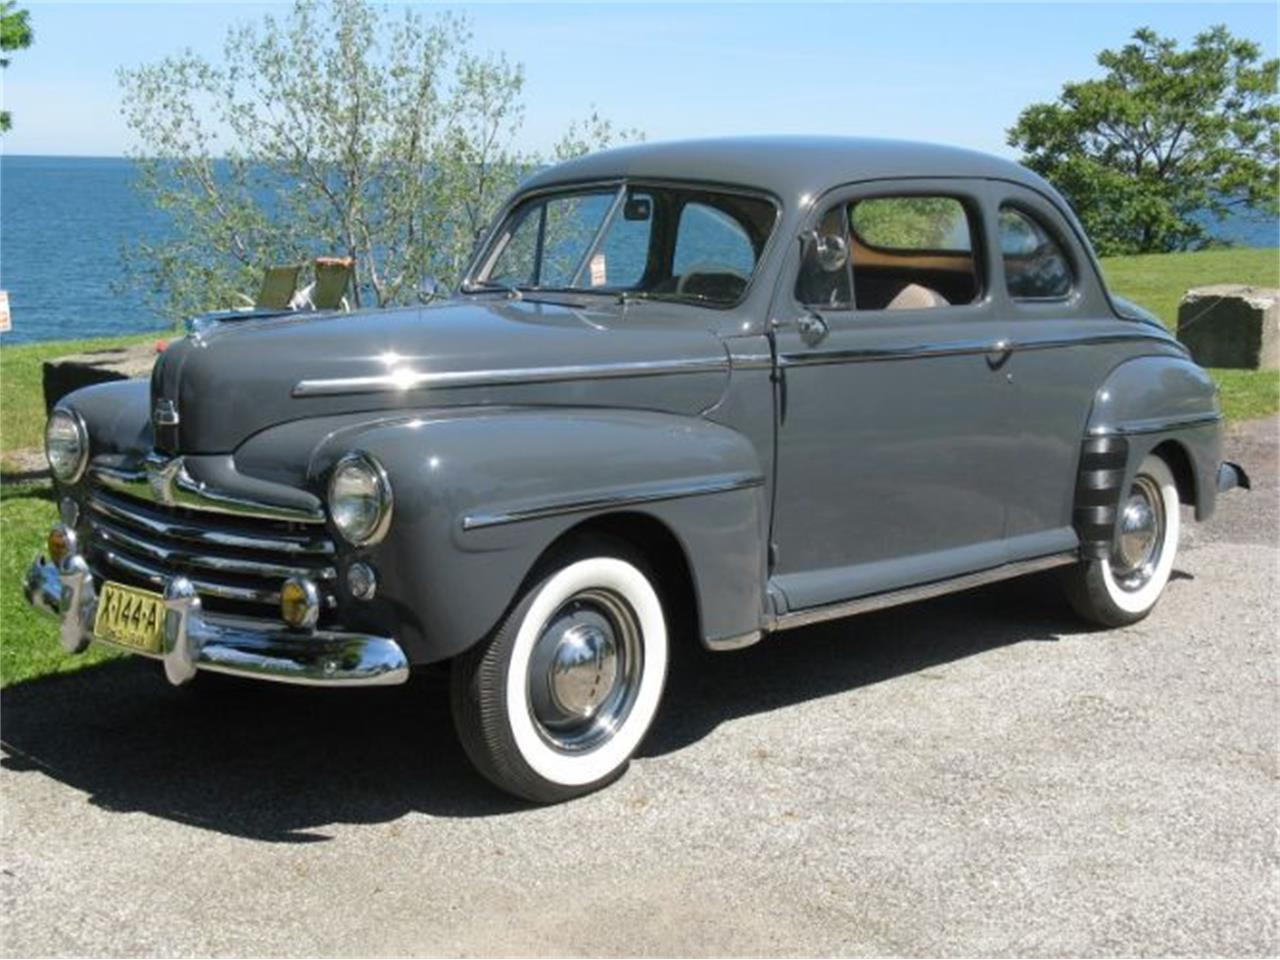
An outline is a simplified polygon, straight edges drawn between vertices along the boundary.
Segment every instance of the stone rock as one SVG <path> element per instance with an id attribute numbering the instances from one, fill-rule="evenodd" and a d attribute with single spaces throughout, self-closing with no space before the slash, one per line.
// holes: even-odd
<path id="1" fill-rule="evenodd" d="M 1221 284 L 1190 289 L 1179 303 L 1177 336 L 1191 351 L 1194 358 L 1201 366 L 1250 369 L 1280 369 L 1280 290 L 1237 284 Z"/>
<path id="2" fill-rule="evenodd" d="M 42 377 L 44 397 L 47 413 L 64 396 L 81 387 L 98 383 L 149 376 L 158 353 L 158 344 L 153 341 L 123 347 L 107 348 L 53 359 L 43 364 Z"/>

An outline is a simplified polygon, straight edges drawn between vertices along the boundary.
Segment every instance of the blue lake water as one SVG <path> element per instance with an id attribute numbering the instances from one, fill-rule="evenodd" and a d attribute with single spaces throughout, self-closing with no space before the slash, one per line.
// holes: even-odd
<path id="1" fill-rule="evenodd" d="M 167 329 L 166 321 L 148 306 L 140 290 L 118 290 L 123 277 L 122 247 L 142 237 L 158 237 L 166 227 L 165 215 L 147 206 L 132 187 L 132 165 L 127 159 L 0 156 L 0 288 L 8 291 L 14 329 L 2 335 L 3 344 Z M 1246 246 L 1275 247 L 1280 245 L 1276 220 L 1240 217 L 1214 227 L 1215 235 Z"/>

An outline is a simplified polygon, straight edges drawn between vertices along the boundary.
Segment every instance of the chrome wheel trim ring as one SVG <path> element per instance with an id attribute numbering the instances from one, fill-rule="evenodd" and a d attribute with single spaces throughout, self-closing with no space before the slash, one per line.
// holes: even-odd
<path id="1" fill-rule="evenodd" d="M 624 598 L 610 589 L 586 589 L 575 594 L 559 607 L 541 628 L 530 657 L 527 678 L 529 713 L 540 738 L 558 753 L 578 754 L 592 750 L 607 742 L 625 722 L 638 696 L 644 663 L 642 639 L 638 618 Z"/>
<path id="2" fill-rule="evenodd" d="M 1141 473 L 1136 478 L 1122 507 L 1118 530 L 1111 557 L 1112 572 L 1117 586 L 1128 592 L 1138 592 L 1152 579 L 1159 565 L 1164 546 L 1167 525 L 1164 500 L 1160 486 L 1153 478 Z"/>

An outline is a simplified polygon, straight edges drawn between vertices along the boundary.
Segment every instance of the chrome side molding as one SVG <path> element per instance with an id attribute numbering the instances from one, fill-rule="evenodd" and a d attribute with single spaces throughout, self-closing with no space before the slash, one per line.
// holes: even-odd
<path id="1" fill-rule="evenodd" d="M 1122 436 L 1155 433 L 1201 426 L 1222 422 L 1223 417 L 1220 412 L 1210 411 L 1201 414 L 1170 417 L 1152 418 L 1114 426 L 1097 426 L 1090 428 L 1089 435 L 1094 437 L 1116 435 Z"/>
<path id="2" fill-rule="evenodd" d="M 769 632 L 777 632 L 895 606 L 968 589 L 1078 562 L 1079 556 L 1075 550 L 1037 558 L 1007 563 L 990 569 L 924 584 L 853 599 L 819 607 L 802 609 L 774 616 L 766 622 L 765 629 Z"/>
<path id="3" fill-rule="evenodd" d="M 463 531 L 545 518 L 565 514 L 617 508 L 626 506 L 747 489 L 763 485 L 764 477 L 752 474 L 740 474 L 656 484 L 650 484 L 598 497 L 535 505 L 507 510 L 473 514 L 462 518 Z"/>

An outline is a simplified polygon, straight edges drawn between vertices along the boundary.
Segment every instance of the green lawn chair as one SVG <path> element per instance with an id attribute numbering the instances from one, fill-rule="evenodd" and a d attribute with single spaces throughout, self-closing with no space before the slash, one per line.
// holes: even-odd
<path id="1" fill-rule="evenodd" d="M 271 266 L 266 269 L 263 282 L 255 298 L 251 300 L 247 296 L 239 295 L 251 307 L 268 310 L 285 310 L 294 308 L 294 299 L 297 295 L 298 281 L 302 268 L 301 264 L 293 265 Z"/>
<path id="2" fill-rule="evenodd" d="M 315 280 L 310 289 L 309 296 L 312 307 L 318 310 L 350 309 L 346 296 L 353 279 L 355 262 L 353 258 L 322 257 L 316 259 L 314 264 Z"/>

